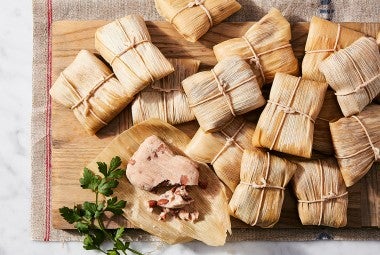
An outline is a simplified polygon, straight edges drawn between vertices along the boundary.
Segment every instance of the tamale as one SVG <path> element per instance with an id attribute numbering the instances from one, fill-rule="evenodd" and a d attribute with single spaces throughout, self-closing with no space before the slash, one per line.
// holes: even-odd
<path id="1" fill-rule="evenodd" d="M 321 225 L 338 228 L 343 227 L 347 224 L 347 217 L 348 195 L 342 176 L 337 163 L 333 157 L 328 159 L 298 161 L 293 161 L 300 165 L 294 175 L 292 182 L 295 193 L 298 199 L 298 210 L 299 216 L 303 225 Z"/>
<path id="2" fill-rule="evenodd" d="M 197 72 L 201 61 L 190 59 L 169 59 L 175 69 L 174 72 L 150 85 L 138 94 L 131 107 L 132 113 L 133 123 L 136 124 L 151 118 L 157 118 L 172 124 L 178 124 L 190 121 L 195 119 L 195 116 L 190 108 L 185 94 L 181 85 L 182 80 Z"/>
<path id="3" fill-rule="evenodd" d="M 207 32 L 212 27 L 218 24 L 239 10 L 240 10 L 241 6 L 236 0 L 155 0 L 156 8 L 159 14 L 172 24 L 177 31 L 187 40 L 191 42 L 195 42 Z"/>
<path id="4" fill-rule="evenodd" d="M 297 169 L 297 165 L 289 161 L 270 154 L 259 149 L 255 149 L 251 151 L 245 150 L 242 158 L 241 171 L 240 175 L 241 180 L 232 196 L 229 205 L 232 215 L 238 218 L 249 225 L 267 228 L 273 227 L 279 220 L 284 198 L 284 193 L 285 187 L 292 177 Z"/>
<path id="5" fill-rule="evenodd" d="M 328 84 L 309 80 L 293 76 L 287 74 L 277 73 L 275 77 L 267 104 L 259 119 L 253 138 L 253 145 L 256 147 L 263 147 L 297 156 L 310 158 L 312 153 L 314 125 L 316 119 L 321 109 Z"/>
<path id="6" fill-rule="evenodd" d="M 238 55 L 249 61 L 255 74 L 256 75 L 260 85 L 272 82 L 276 72 L 280 72 L 294 75 L 298 75 L 299 70 L 298 61 L 295 56 L 290 42 L 291 38 L 291 30 L 289 22 L 284 18 L 279 10 L 272 8 L 267 15 L 266 15 L 249 29 L 242 38 L 234 38 L 218 44 L 213 48 L 216 57 L 219 61 L 233 55 Z"/>
<path id="7" fill-rule="evenodd" d="M 347 187 L 351 186 L 360 180 L 370 169 L 374 162 L 380 161 L 380 155 L 379 151 L 380 145 L 380 105 L 371 104 L 364 109 L 360 114 L 345 118 L 342 118 L 334 122 L 330 122 L 330 126 L 335 152 L 345 183 Z"/>
<path id="8" fill-rule="evenodd" d="M 361 33 L 324 19 L 316 17 L 312 17 L 310 24 L 309 31 L 305 47 L 305 55 L 302 64 L 302 78 L 323 82 L 325 81 L 325 77 L 319 70 L 319 65 L 322 61 L 333 53 L 350 45 L 355 41 L 365 35 Z"/>
<path id="9" fill-rule="evenodd" d="M 211 71 L 200 72 L 189 77 L 182 82 L 183 88 L 187 96 L 190 105 L 201 127 L 205 131 L 216 131 L 221 129 L 232 121 L 237 116 L 258 108 L 265 104 L 265 100 L 263 97 L 255 76 L 250 67 L 244 60 L 237 56 L 234 56 L 223 60 L 216 65 Z"/>
<path id="10" fill-rule="evenodd" d="M 244 150 L 254 149 L 251 142 L 255 128 L 255 124 L 246 121 L 241 117 L 237 117 L 236 119 L 220 131 L 212 133 L 206 132 L 200 128 L 187 146 L 185 152 L 191 158 L 199 162 L 212 164 L 216 174 L 233 192 L 240 181 L 240 172 L 241 160 Z"/>
<path id="11" fill-rule="evenodd" d="M 196 186 L 187 188 L 188 193 L 193 200 L 194 209 L 199 212 L 199 218 L 195 223 L 177 218 L 171 218 L 165 221 L 158 221 L 156 213 L 152 213 L 148 205 L 148 200 L 158 200 L 161 195 L 146 191 L 132 185 L 126 177 L 120 178 L 118 187 L 114 191 L 114 195 L 121 199 L 128 201 L 127 207 L 123 209 L 123 216 L 127 218 L 135 227 L 140 228 L 162 239 L 162 241 L 172 244 L 182 242 L 186 242 L 196 239 L 212 246 L 222 245 L 226 242 L 227 231 L 231 232 L 231 226 L 225 187 L 219 180 L 213 171 L 205 164 L 199 164 L 199 178 L 205 185 L 201 187 Z M 177 155 L 185 155 L 183 152 L 190 139 L 186 134 L 172 126 L 162 121 L 156 119 L 152 119 L 136 125 L 125 131 L 114 139 L 110 143 L 87 167 L 90 169 L 97 169 L 97 162 L 109 162 L 114 156 L 119 155 L 122 161 L 120 168 L 126 168 L 128 161 L 146 138 L 153 135 L 157 136 Z"/>
<path id="12" fill-rule="evenodd" d="M 166 76 L 174 71 L 173 67 L 156 46 L 152 44 L 150 35 L 142 17 L 137 15 L 130 15 L 117 20 L 97 29 L 95 36 L 95 47 L 106 61 L 111 65 L 117 78 L 126 88 L 127 93 L 131 98 L 135 95 L 149 84 Z"/>
<path id="13" fill-rule="evenodd" d="M 324 154 L 329 155 L 334 155 L 334 149 L 332 141 L 330 129 L 329 122 L 340 119 L 343 115 L 340 109 L 337 99 L 333 90 L 327 89 L 323 104 L 320 112 L 315 122 L 314 128 L 313 145 L 313 149 Z"/>
<path id="14" fill-rule="evenodd" d="M 82 50 L 78 54 L 75 59 L 59 76 L 50 90 L 50 94 L 54 100 L 68 108 L 72 109 L 76 117 L 89 134 L 94 134 L 108 123 L 132 101 L 127 89 L 118 81 L 112 71 L 99 59 L 93 54 L 86 50 Z"/>
<path id="15" fill-rule="evenodd" d="M 336 91 L 335 95 L 336 95 L 341 109 L 345 117 L 360 113 L 380 92 L 380 55 L 378 46 L 373 38 L 361 37 L 350 46 L 331 55 L 320 64 L 320 70 L 324 75 L 329 85 Z"/>

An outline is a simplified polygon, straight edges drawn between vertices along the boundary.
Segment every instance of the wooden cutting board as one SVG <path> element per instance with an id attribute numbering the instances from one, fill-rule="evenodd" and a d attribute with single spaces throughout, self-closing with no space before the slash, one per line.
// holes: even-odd
<path id="1" fill-rule="evenodd" d="M 52 111 L 52 216 L 53 227 L 59 229 L 69 229 L 73 227 L 66 223 L 59 214 L 58 209 L 63 206 L 71 207 L 75 204 L 93 200 L 93 194 L 80 188 L 79 181 L 84 167 L 116 136 L 131 126 L 130 109 L 126 109 L 106 127 L 99 131 L 96 136 L 91 136 L 86 133 L 74 116 L 72 111 L 53 102 Z M 212 50 L 212 46 L 225 40 L 236 37 L 241 37 L 253 23 L 249 22 L 239 23 L 224 23 L 215 27 L 197 43 L 190 43 L 185 40 L 166 22 L 146 22 L 154 43 L 161 50 L 166 57 L 175 58 L 193 58 L 201 60 L 201 69 L 206 69 L 216 64 L 216 60 Z M 107 23 L 107 21 L 58 21 L 53 24 L 53 31 L 52 38 L 53 82 L 61 71 L 69 65 L 81 49 L 85 49 L 95 52 L 94 43 L 94 35 L 97 28 Z M 380 166 L 376 165 L 361 181 L 349 189 L 348 227 L 358 228 L 365 227 L 380 227 Z M 296 201 L 293 195 L 287 191 L 280 221 L 274 228 L 305 228 L 300 222 L 297 214 Z M 308 31 L 308 23 L 297 23 L 292 26 L 292 45 L 297 57 L 301 62 L 304 52 L 304 48 Z M 375 38 L 380 29 L 380 23 L 365 24 L 361 23 L 345 23 L 344 26 L 360 31 Z M 192 137 L 199 126 L 196 121 L 177 126 Z M 128 224 L 123 217 L 108 220 L 107 226 L 111 228 L 119 224 Z M 233 220 L 233 228 L 244 228 L 249 227 L 237 220 Z"/>

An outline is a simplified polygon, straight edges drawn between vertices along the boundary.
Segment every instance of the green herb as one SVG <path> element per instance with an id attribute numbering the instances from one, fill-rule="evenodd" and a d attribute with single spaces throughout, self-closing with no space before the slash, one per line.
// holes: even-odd
<path id="1" fill-rule="evenodd" d="M 124 170 L 120 169 L 121 161 L 120 157 L 114 157 L 111 161 L 108 168 L 106 163 L 102 162 L 97 162 L 99 171 L 104 177 L 97 175 L 88 168 L 84 168 L 83 176 L 80 180 L 81 187 L 84 189 L 91 189 L 95 194 L 95 202 L 84 202 L 83 204 L 75 205 L 73 208 L 63 207 L 59 209 L 61 215 L 66 221 L 74 226 L 81 234 L 85 235 L 83 243 L 86 250 L 97 250 L 108 255 L 116 255 L 125 254 L 129 251 L 135 254 L 141 255 L 143 254 L 129 247 L 131 242 L 125 242 L 121 239 L 125 229 L 122 227 L 115 230 L 106 230 L 103 221 L 106 210 L 116 215 L 120 215 L 124 212 L 122 210 L 126 205 L 126 201 L 117 199 L 117 197 L 112 197 L 105 200 L 99 201 L 99 194 L 109 197 L 113 194 L 113 189 L 117 187 L 119 183 L 117 179 L 121 178 L 124 174 Z M 107 240 L 111 241 L 114 245 L 113 249 L 103 250 L 101 246 Z"/>

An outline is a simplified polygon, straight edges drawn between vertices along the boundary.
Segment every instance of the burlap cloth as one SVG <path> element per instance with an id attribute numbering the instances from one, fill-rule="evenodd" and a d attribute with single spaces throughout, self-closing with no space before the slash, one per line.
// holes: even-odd
<path id="1" fill-rule="evenodd" d="M 99 19 L 113 19 L 134 13 L 142 15 L 146 20 L 157 20 L 161 19 L 155 9 L 153 0 L 33 0 L 34 28 L 33 81 L 32 142 L 32 214 L 31 219 L 32 239 L 50 241 L 73 241 L 81 239 L 75 231 L 65 231 L 53 229 L 51 225 L 50 212 L 50 182 L 51 178 L 50 153 L 51 146 L 50 141 L 50 101 L 48 90 L 51 85 L 51 30 L 52 22 L 60 20 L 80 19 L 84 20 Z M 314 15 L 340 22 L 380 22 L 380 0 L 237 0 L 243 5 L 243 9 L 229 19 L 231 21 L 250 21 L 260 19 L 272 6 L 280 9 L 291 22 L 302 21 L 308 21 Z M 240 230 L 235 230 L 233 235 L 229 237 L 229 241 L 254 240 L 271 240 L 294 241 L 323 239 L 346 240 L 380 240 L 380 231 L 375 229 L 349 229 L 337 230 L 321 229 L 312 229 Z M 158 240 L 140 230 L 131 230 L 130 234 L 133 240 Z"/>

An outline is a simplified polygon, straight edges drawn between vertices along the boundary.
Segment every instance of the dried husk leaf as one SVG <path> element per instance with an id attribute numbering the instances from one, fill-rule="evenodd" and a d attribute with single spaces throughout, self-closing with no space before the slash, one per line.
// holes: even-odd
<path id="1" fill-rule="evenodd" d="M 54 100 L 68 108 L 72 108 L 83 98 L 89 97 L 86 101 L 73 108 L 73 113 L 88 133 L 92 135 L 107 124 L 122 111 L 132 100 L 128 92 L 126 87 L 121 84 L 114 76 L 106 80 L 113 72 L 100 60 L 93 54 L 87 50 L 83 50 L 78 53 L 75 59 L 59 76 L 50 90 L 50 94 Z M 97 85 L 101 85 L 95 91 L 91 92 Z M 86 115 L 86 104 L 88 104 L 88 112 Z"/>
<path id="2" fill-rule="evenodd" d="M 129 15 L 97 29 L 95 36 L 95 47 L 106 61 L 110 63 L 116 75 L 122 84 L 127 87 L 129 96 L 133 96 L 143 89 L 154 80 L 158 80 L 166 76 L 174 71 L 173 67 L 156 46 L 151 43 L 151 38 L 145 23 L 142 17 L 137 15 Z M 122 53 L 130 47 L 130 49 L 123 54 Z M 115 58 L 119 53 L 121 56 Z M 132 48 L 131 44 L 136 44 Z"/>
<path id="3" fill-rule="evenodd" d="M 249 225 L 256 225 L 265 228 L 273 227 L 279 220 L 284 198 L 284 190 L 272 186 L 284 188 L 291 179 L 297 169 L 297 165 L 289 161 L 270 154 L 270 161 L 268 167 L 268 155 L 265 151 L 258 149 L 244 151 L 241 167 L 241 182 L 237 187 L 230 201 L 229 205 L 232 215 L 238 218 Z M 247 184 L 263 184 L 263 178 L 270 187 L 258 188 Z"/>
<path id="4" fill-rule="evenodd" d="M 214 77 L 211 71 L 200 72 L 185 79 L 182 83 L 183 88 L 187 96 L 190 105 L 202 129 L 211 132 L 219 130 L 232 121 L 235 117 L 232 112 L 229 106 L 229 101 L 236 116 L 238 116 L 265 105 L 265 100 L 262 95 L 260 88 L 254 75 L 249 65 L 244 60 L 237 56 L 222 60 L 213 69 L 220 82 L 223 83 L 226 95 L 224 96 L 218 85 L 217 81 Z"/>
<path id="5" fill-rule="evenodd" d="M 178 124 L 190 121 L 195 119 L 195 116 L 190 108 L 185 94 L 182 88 L 181 82 L 189 76 L 195 74 L 198 70 L 201 61 L 190 59 L 169 59 L 175 69 L 174 72 L 150 85 L 138 94 L 131 107 L 133 122 L 135 125 L 151 118 L 157 118 L 167 122 L 170 124 Z"/>
<path id="6" fill-rule="evenodd" d="M 275 50 L 276 48 L 284 46 L 290 43 L 291 37 L 291 30 L 289 22 L 284 18 L 279 10 L 272 8 L 269 13 L 251 27 L 244 35 L 248 40 L 258 55 L 270 50 L 274 50 L 275 51 L 258 56 L 262 67 L 266 83 L 271 83 L 273 80 L 276 72 L 280 72 L 294 75 L 298 75 L 299 71 L 298 61 L 295 56 L 291 46 Z M 249 61 L 254 56 L 247 42 L 242 38 L 232 38 L 234 39 L 227 40 L 214 46 L 213 50 L 218 61 L 222 60 L 233 55 L 238 55 Z M 258 78 L 259 84 L 262 85 L 263 81 L 260 71 L 254 62 L 250 65 Z"/>
<path id="7" fill-rule="evenodd" d="M 302 64 L 302 76 L 303 78 L 317 81 L 324 82 L 325 78 L 323 74 L 319 71 L 319 65 L 322 61 L 333 53 L 334 47 L 337 37 L 338 28 L 338 24 L 332 22 L 321 18 L 316 17 L 312 17 L 310 24 L 308 36 L 305 47 L 306 52 Z M 364 35 L 364 34 L 351 29 L 345 27 L 341 24 L 341 28 L 336 49 L 337 50 L 345 48 Z M 312 51 L 315 50 L 332 50 L 327 52 L 320 52 L 308 53 L 308 51 Z"/>
<path id="8" fill-rule="evenodd" d="M 270 94 L 270 98 L 259 119 L 253 138 L 253 145 L 256 147 L 263 147 L 301 157 L 310 158 L 312 153 L 314 126 L 313 120 L 315 120 L 321 109 L 328 84 L 309 80 L 302 78 L 298 85 L 298 77 L 292 76 L 287 74 L 277 73 L 274 80 Z M 290 106 L 288 109 L 283 106 Z M 275 103 L 283 105 L 279 106 Z"/>
<path id="9" fill-rule="evenodd" d="M 193 2 L 203 2 L 203 6 L 207 9 L 211 16 L 213 25 L 217 25 L 236 12 L 240 10 L 241 6 L 236 0 L 204 0 L 199 1 L 187 0 L 155 0 L 156 8 L 159 14 L 169 22 L 171 22 L 175 29 L 187 40 L 191 42 L 195 42 L 207 32 L 211 28 L 211 24 L 209 18 L 204 10 L 199 6 L 195 5 L 190 8 L 186 8 L 187 5 Z"/>
<path id="10" fill-rule="evenodd" d="M 347 217 L 348 195 L 342 195 L 346 193 L 346 187 L 337 163 L 333 157 L 328 159 L 314 160 L 295 161 L 299 166 L 293 178 L 292 183 L 297 199 L 303 201 L 309 201 L 308 203 L 304 202 L 298 202 L 298 210 L 299 216 L 303 225 L 321 225 L 338 228 L 343 227 L 347 224 Z M 323 200 L 323 197 L 328 197 L 326 196 L 334 194 L 337 198 L 326 199 L 326 201 L 320 202 L 312 202 L 310 201 Z M 320 222 L 321 213 L 323 214 Z"/>
<path id="11" fill-rule="evenodd" d="M 313 149 L 324 154 L 329 155 L 334 155 L 334 149 L 332 141 L 329 123 L 330 122 L 341 118 L 343 115 L 341 111 L 336 97 L 334 93 L 331 89 L 327 89 L 322 108 L 316 120 L 314 127 L 313 145 Z"/>
<path id="12" fill-rule="evenodd" d="M 378 46 L 373 38 L 362 37 L 348 47 L 340 50 L 336 53 L 331 55 L 320 64 L 320 70 L 325 76 L 328 83 L 336 92 L 338 101 L 343 113 L 346 117 L 359 113 L 380 93 L 380 55 Z"/>
<path id="13" fill-rule="evenodd" d="M 212 163 L 215 172 L 221 181 L 222 180 L 233 192 L 240 181 L 240 172 L 241 160 L 244 149 L 253 149 L 251 140 L 255 129 L 255 124 L 246 121 L 242 118 L 238 117 L 220 132 L 209 133 L 199 129 L 187 146 L 185 152 L 191 158 L 199 162 L 206 163 Z M 234 142 L 228 142 L 228 138 L 233 138 Z"/>
<path id="14" fill-rule="evenodd" d="M 364 109 L 359 115 L 340 119 L 337 121 L 329 123 L 336 155 L 346 186 L 351 186 L 360 180 L 369 170 L 375 161 L 375 154 L 378 155 L 380 146 L 380 105 L 371 104 Z M 356 118 L 357 116 L 367 131 L 370 138 L 369 139 L 363 128 Z M 370 146 L 370 139 L 375 149 L 375 150 Z"/>
<path id="15" fill-rule="evenodd" d="M 126 177 L 122 178 L 118 187 L 113 194 L 119 198 L 126 200 L 127 204 L 123 216 L 127 218 L 133 225 L 161 238 L 164 241 L 171 244 L 190 241 L 192 239 L 196 239 L 213 246 L 223 245 L 226 239 L 227 231 L 231 231 L 225 187 L 219 180 L 213 171 L 206 164 L 200 164 L 199 171 L 200 177 L 198 178 L 207 184 L 207 188 L 203 189 L 199 187 L 188 187 L 189 194 L 194 200 L 195 209 L 199 211 L 200 215 L 199 220 L 193 223 L 175 218 L 165 221 L 158 221 L 158 215 L 148 211 L 147 200 L 157 200 L 159 195 L 135 187 L 130 183 Z M 122 160 L 122 168 L 125 168 L 129 159 L 138 148 L 141 143 L 148 137 L 152 135 L 156 135 L 161 139 L 177 153 L 182 155 L 182 152 L 190 141 L 189 137 L 181 131 L 166 123 L 156 119 L 152 119 L 134 126 L 117 137 L 87 166 L 91 169 L 97 168 L 96 162 L 100 161 L 109 162 L 113 156 L 119 155 Z"/>

